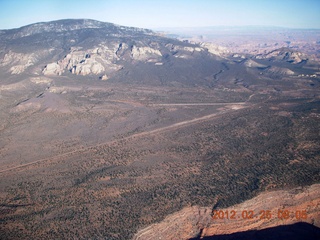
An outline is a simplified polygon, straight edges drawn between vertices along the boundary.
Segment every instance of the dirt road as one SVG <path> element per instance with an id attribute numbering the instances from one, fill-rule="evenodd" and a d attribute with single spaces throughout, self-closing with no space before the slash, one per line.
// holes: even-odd
<path id="1" fill-rule="evenodd" d="M 227 112 L 233 111 L 244 108 L 248 107 L 249 105 L 246 106 L 244 102 L 239 102 L 241 103 L 226 103 L 222 105 L 241 105 L 241 108 L 230 108 L 230 109 L 211 114 L 201 117 L 176 123 L 173 124 L 168 126 L 148 131 L 138 133 L 119 139 L 102 143 L 84 148 L 79 150 L 76 150 L 68 152 L 52 157 L 45 158 L 35 161 L 17 166 L 8 168 L 6 169 L 0 170 L 0 174 L 6 172 L 21 168 L 27 167 L 33 165 L 44 162 L 57 160 L 72 154 L 77 153 L 85 152 L 95 147 L 98 147 L 110 144 L 113 144 L 119 141 L 125 140 L 129 140 L 135 138 L 141 137 L 157 133 L 165 132 L 169 130 L 173 130 L 182 127 L 192 124 L 197 123 L 211 119 L 219 115 L 219 116 Z M 198 104 L 199 103 L 190 103 L 194 106 Z M 214 104 L 221 104 L 219 103 L 211 103 Z M 162 104 L 165 105 L 171 105 L 169 104 Z"/>

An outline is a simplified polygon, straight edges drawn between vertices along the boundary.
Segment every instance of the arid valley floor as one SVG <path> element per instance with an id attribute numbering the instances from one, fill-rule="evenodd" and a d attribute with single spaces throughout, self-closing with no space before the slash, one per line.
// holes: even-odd
<path id="1" fill-rule="evenodd" d="M 264 52 L 250 52 L 242 47 L 217 48 L 213 45 L 169 38 L 146 30 L 130 28 L 88 20 L 66 20 L 55 22 L 31 25 L 20 29 L 0 31 L 1 52 L 0 61 L 0 239 L 133 239 L 187 239 L 269 228 L 303 222 L 313 229 L 308 237 L 319 236 L 320 194 L 320 97 L 319 42 L 304 43 L 293 33 L 290 47 L 279 38 L 277 45 L 267 46 Z M 280 209 L 305 210 L 308 218 L 298 219 L 292 216 L 285 221 L 273 217 L 262 222 L 245 219 L 220 223 L 211 222 L 213 209 L 262 210 L 276 212 Z M 319 40 L 319 32 L 307 34 Z M 261 201 L 270 196 L 268 203 Z"/>

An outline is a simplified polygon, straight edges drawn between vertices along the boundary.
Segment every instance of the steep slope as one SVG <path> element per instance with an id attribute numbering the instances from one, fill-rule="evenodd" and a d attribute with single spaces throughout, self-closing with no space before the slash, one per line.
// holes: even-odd
<path id="1" fill-rule="evenodd" d="M 283 225 L 288 225 L 300 222 L 304 222 L 312 224 L 318 228 L 318 235 L 320 231 L 320 221 L 319 217 L 320 211 L 320 185 L 316 184 L 306 188 L 293 189 L 289 191 L 284 191 L 266 192 L 254 198 L 237 205 L 222 209 L 215 209 L 196 206 L 191 207 L 187 207 L 180 211 L 169 216 L 163 221 L 140 230 L 135 236 L 133 240 L 148 240 L 155 239 L 158 235 L 167 240 L 182 239 L 195 239 L 196 235 L 200 239 L 211 236 L 218 236 L 229 235 L 238 232 L 242 232 L 250 230 L 260 230 Z M 300 239 L 305 235 L 301 234 L 297 239 Z M 225 239 L 237 239 L 231 236 Z M 286 232 L 278 232 L 280 236 Z"/>
<path id="2" fill-rule="evenodd" d="M 102 80 L 106 80 L 115 75 L 121 70 L 128 72 L 136 65 L 140 63 L 144 63 L 143 67 L 139 66 L 140 71 L 143 72 L 144 70 L 153 72 L 154 66 L 158 68 L 165 64 L 185 65 L 188 62 L 193 62 L 194 68 L 201 68 L 201 63 L 197 64 L 198 60 L 203 59 L 211 64 L 211 72 L 217 71 L 221 68 L 219 60 L 213 54 L 209 53 L 207 48 L 176 40 L 162 37 L 149 30 L 120 26 L 109 23 L 105 23 L 92 20 L 61 20 L 59 21 L 44 23 L 39 23 L 23 27 L 19 29 L 1 31 L 0 38 L 1 49 L 0 58 L 0 68 L 3 74 L 7 73 L 19 75 L 24 74 L 31 74 L 52 76 L 73 74 L 86 76 L 89 75 L 94 75 Z M 185 76 L 180 78 L 177 75 L 177 81 L 184 81 Z M 190 74 L 187 71 L 185 75 Z"/>
<path id="3" fill-rule="evenodd" d="M 292 49 L 288 48 L 280 48 L 271 51 L 265 54 L 261 55 L 259 55 L 256 57 L 257 59 L 262 58 L 268 59 L 281 62 L 281 61 L 285 61 L 291 63 L 296 64 L 304 62 L 306 62 L 308 59 L 307 55 Z"/>

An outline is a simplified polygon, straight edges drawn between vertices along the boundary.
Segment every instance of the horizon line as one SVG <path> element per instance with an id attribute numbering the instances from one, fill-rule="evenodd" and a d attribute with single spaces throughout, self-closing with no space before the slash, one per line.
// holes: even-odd
<path id="1" fill-rule="evenodd" d="M 184 29 L 189 30 L 194 29 L 215 28 L 276 28 L 280 29 L 301 30 L 320 30 L 320 28 L 308 27 L 290 27 L 286 26 L 264 25 L 215 25 L 187 26 L 175 26 L 147 27 L 141 27 L 128 25 L 124 24 L 120 24 L 112 22 L 104 21 L 99 20 L 90 18 L 61 18 L 63 19 L 58 19 L 45 21 L 41 21 L 35 22 L 17 27 L 0 29 L 0 31 L 10 30 L 17 29 L 41 23 L 47 23 L 66 20 L 89 20 L 96 21 L 104 23 L 109 23 L 120 26 L 129 27 L 139 28 L 144 29 L 148 29 L 157 31 L 161 31 L 161 29 L 168 29 L 166 30 L 173 29 L 171 30 Z"/>

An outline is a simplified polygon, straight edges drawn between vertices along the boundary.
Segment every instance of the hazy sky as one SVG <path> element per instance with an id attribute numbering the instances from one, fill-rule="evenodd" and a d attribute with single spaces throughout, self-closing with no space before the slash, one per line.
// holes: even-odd
<path id="1" fill-rule="evenodd" d="M 148 28 L 169 27 L 225 26 L 254 25 L 258 25 L 277 26 L 295 28 L 320 28 L 320 0 L 160 0 L 49 0 L 0 0 L 0 29 L 4 29 L 15 28 L 37 22 L 47 21 L 70 18 L 86 18 L 115 23 L 122 25 Z"/>

